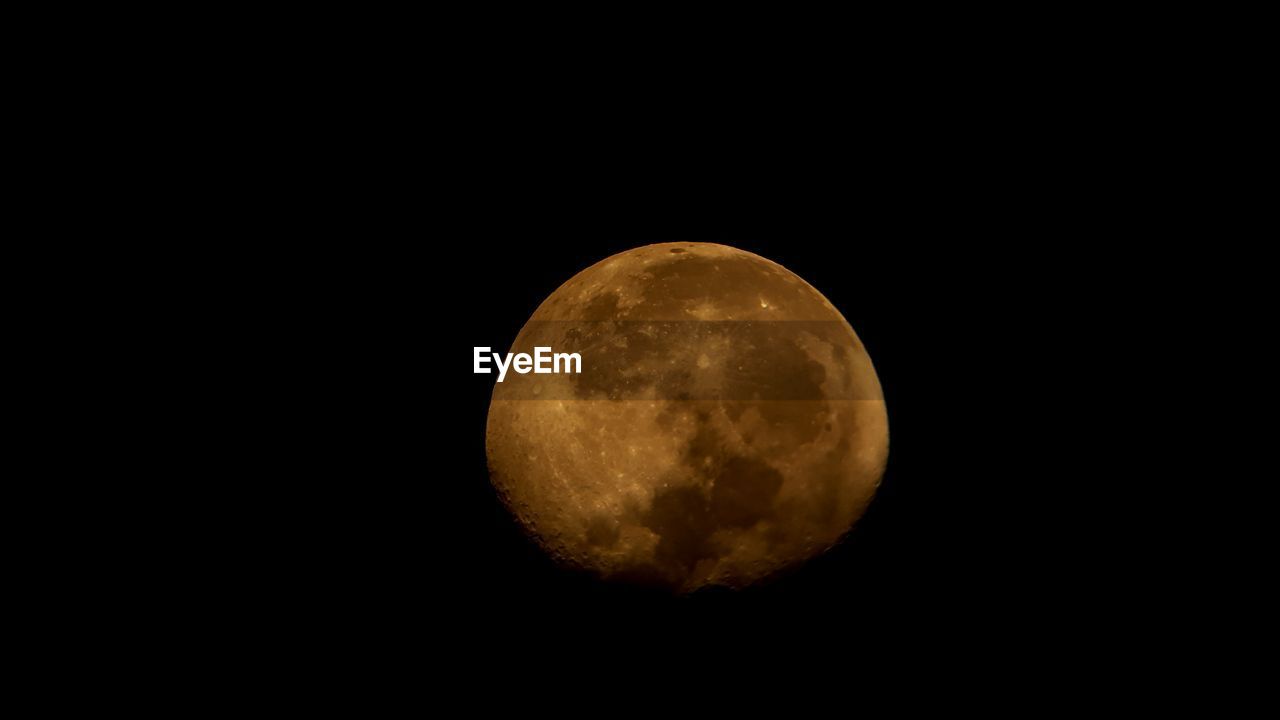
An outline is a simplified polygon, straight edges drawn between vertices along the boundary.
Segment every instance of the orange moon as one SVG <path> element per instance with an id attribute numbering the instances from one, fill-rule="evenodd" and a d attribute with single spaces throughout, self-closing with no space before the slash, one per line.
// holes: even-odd
<path id="1" fill-rule="evenodd" d="M 708 586 L 744 587 L 801 563 L 836 544 L 865 511 L 883 474 L 888 454 L 887 414 L 880 384 L 865 348 L 841 313 L 807 282 L 770 260 L 727 246 L 703 243 L 663 243 L 622 252 L 583 270 L 549 296 L 523 328 L 510 351 L 533 354 L 535 346 L 582 355 L 580 374 L 509 374 L 494 387 L 487 423 L 486 445 L 492 485 L 523 528 L 560 564 L 604 578 L 689 592 Z"/>

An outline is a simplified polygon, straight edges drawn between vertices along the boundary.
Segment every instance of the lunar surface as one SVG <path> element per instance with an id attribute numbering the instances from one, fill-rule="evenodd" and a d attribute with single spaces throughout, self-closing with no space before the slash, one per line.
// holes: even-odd
<path id="1" fill-rule="evenodd" d="M 887 416 L 880 385 L 868 354 L 847 321 L 817 290 L 778 264 L 736 248 L 706 243 L 668 243 L 642 247 L 607 258 L 574 276 L 543 302 L 515 340 L 511 353 L 533 353 L 536 346 L 582 355 L 581 374 L 508 374 L 494 389 L 487 422 L 487 452 L 493 486 L 526 531 L 560 563 L 604 578 L 688 592 L 714 585 L 741 588 L 809 559 L 835 544 L 864 512 L 883 474 L 888 452 Z"/>

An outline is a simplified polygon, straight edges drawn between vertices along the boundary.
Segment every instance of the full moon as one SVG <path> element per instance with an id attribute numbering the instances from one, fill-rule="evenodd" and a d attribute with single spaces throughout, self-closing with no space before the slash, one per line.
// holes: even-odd
<path id="1" fill-rule="evenodd" d="M 563 374 L 511 373 L 495 385 L 488 414 L 486 442 L 491 479 L 500 497 L 524 529 L 560 564 L 609 580 L 657 586 L 683 593 L 709 586 L 744 587 L 799 564 L 836 544 L 865 511 L 883 474 L 888 454 L 888 424 L 882 391 L 870 358 L 850 325 L 827 299 L 798 276 L 770 260 L 727 246 L 703 243 L 664 243 L 637 248 L 608 258 L 580 272 L 551 294 L 522 329 L 510 352 L 533 353 L 536 346 L 581 355 L 581 372 Z"/>

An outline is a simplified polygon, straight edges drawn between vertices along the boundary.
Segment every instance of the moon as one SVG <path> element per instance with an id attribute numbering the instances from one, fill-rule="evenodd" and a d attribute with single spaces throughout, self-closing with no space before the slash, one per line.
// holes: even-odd
<path id="1" fill-rule="evenodd" d="M 491 479 L 498 494 L 527 533 L 560 564 L 607 580 L 660 587 L 682 594 L 710 586 L 744 588 L 808 560 L 836 544 L 865 512 L 883 475 L 888 455 L 888 425 L 884 397 L 872 362 L 851 326 L 831 303 L 804 280 L 768 259 L 725 245 L 681 242 L 649 245 L 614 255 L 576 274 L 539 305 L 510 350 L 532 354 L 538 346 L 581 355 L 580 373 L 510 374 L 494 387 L 487 420 L 486 447 Z"/>

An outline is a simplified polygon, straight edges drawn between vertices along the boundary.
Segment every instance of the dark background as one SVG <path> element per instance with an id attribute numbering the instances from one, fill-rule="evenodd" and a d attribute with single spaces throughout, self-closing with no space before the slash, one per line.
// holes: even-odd
<path id="1" fill-rule="evenodd" d="M 966 118 L 962 109 L 981 98 L 889 84 L 867 116 L 842 112 L 838 99 L 816 91 L 802 114 L 738 124 L 724 114 L 699 118 L 615 100 L 569 122 L 539 116 L 534 105 L 487 113 L 452 104 L 448 119 L 383 108 L 378 121 L 333 134 L 302 121 L 256 129 L 253 146 L 214 135 L 207 150 L 217 191 L 174 213 L 201 226 L 190 274 L 169 273 L 176 286 L 202 273 L 203 312 L 173 322 L 198 332 L 188 355 L 215 368 L 199 375 L 210 402 L 206 481 L 175 525 L 200 517 L 198 555 L 176 563 L 197 578 L 192 594 L 212 601 L 217 627 L 266 627 L 306 649 L 374 637 L 470 649 L 561 646 L 584 657 L 596 642 L 675 655 L 700 645 L 799 642 L 846 648 L 874 638 L 903 648 L 932 637 L 1025 637 L 1069 625 L 1080 590 L 1063 547 L 1086 541 L 1090 530 L 1070 509 L 1102 492 L 1066 469 L 1084 458 L 1099 469 L 1088 427 L 1070 416 L 1100 411 L 1099 400 L 1072 383 L 1098 341 L 1081 324 L 1115 238 L 1096 210 L 1095 185 L 1078 181 L 1088 162 L 1075 135 L 1043 136 L 1035 125 Z M 488 484 L 483 431 L 494 376 L 472 374 L 472 347 L 507 348 L 539 303 L 574 274 L 605 257 L 643 244 L 668 241 L 715 241 L 763 255 L 808 280 L 844 314 L 870 353 L 883 387 L 891 429 L 888 468 L 874 502 L 844 543 L 786 576 L 741 592 L 708 591 L 677 598 L 605 585 L 556 569 L 520 531 Z"/>
<path id="2" fill-rule="evenodd" d="M 938 695 L 919 666 L 940 660 L 944 676 L 976 675 L 1003 697 L 1011 671 L 1043 672 L 1031 658 L 1064 658 L 1062 639 L 1076 639 L 1090 668 L 1126 634 L 1168 600 L 1131 594 L 1179 536 L 1201 540 L 1194 514 L 1164 513 L 1178 533 L 1146 530 L 1169 480 L 1150 460 L 1185 456 L 1172 435 L 1144 453 L 1136 438 L 1147 423 L 1128 392 L 1163 364 L 1183 377 L 1157 382 L 1171 421 L 1194 431 L 1215 416 L 1190 413 L 1181 399 L 1203 389 L 1196 377 L 1197 330 L 1211 320 L 1169 306 L 1213 294 L 1197 271 L 1173 271 L 1170 258 L 1197 260 L 1222 232 L 1176 232 L 1195 205 L 1165 187 L 1213 181 L 1188 166 L 1186 116 L 1185 72 L 1154 78 L 1149 53 L 1124 73 L 1103 60 L 1092 78 L 1077 73 L 1095 48 L 1076 37 L 1032 63 L 1038 30 L 1016 33 L 1018 48 L 991 47 L 943 19 L 938 28 L 965 48 L 934 47 L 915 22 L 879 49 L 873 25 L 835 43 L 803 41 L 805 53 L 721 53 L 653 75 L 663 43 L 636 48 L 625 67 L 566 51 L 548 68 L 541 52 L 502 58 L 478 44 L 455 54 L 428 39 L 386 44 L 368 68 L 347 51 L 329 66 L 283 48 L 287 70 L 249 63 L 241 83 L 222 80 L 227 52 L 202 53 L 210 72 L 136 90 L 160 110 L 141 114 L 112 77 L 97 104 L 67 115 L 66 140 L 83 169 L 47 161 L 47 171 L 99 198 L 62 200 L 48 218 L 78 218 L 90 227 L 49 231 L 57 275 L 70 262 L 105 287 L 76 303 L 107 335 L 73 359 L 115 396 L 84 417 L 51 401 L 50 411 L 129 436 L 102 451 L 68 444 L 63 453 L 91 459 L 89 509 L 107 527 L 82 543 L 97 568 L 69 598 L 67 617 L 96 613 L 122 640 L 103 645 L 114 668 L 138 625 L 156 630 L 161 664 L 194 650 L 220 666 L 215 682 L 245 668 L 266 685 L 299 666 L 372 667 L 413 683 L 459 667 L 472 675 L 553 673 L 542 695 L 575 699 L 583 664 L 625 679 L 630 687 L 606 712 L 682 675 L 696 682 L 734 658 L 765 673 L 820 664 L 840 674 L 830 686 L 855 702 L 864 685 L 844 661 L 860 658 L 916 685 L 905 697 Z M 483 431 L 493 377 L 471 374 L 472 347 L 505 348 L 542 299 L 578 271 L 616 252 L 659 241 L 716 241 L 761 254 L 805 278 L 844 313 L 870 352 L 885 392 L 892 438 L 887 470 L 876 498 L 845 543 L 788 575 L 749 590 L 673 597 L 600 584 L 557 569 L 520 532 L 488 484 Z M 1161 353 L 1156 362 L 1128 354 L 1124 340 L 1136 336 Z M 739 681 L 710 689 L 750 701 L 762 687 Z M 501 682 L 464 686 L 479 702 L 507 692 Z M 1111 518 L 1136 542 L 1121 548 L 1102 532 Z M 103 355 L 130 368 L 121 376 L 95 369 Z M 1157 319 L 1174 318 L 1178 331 L 1152 338 Z M 1043 696 L 1052 703 L 1077 692 L 1075 671 L 1066 689 Z M 1152 106 L 1146 89 L 1162 83 L 1167 99 Z M 1180 618 L 1155 629 L 1179 641 Z M 742 35 L 741 42 L 772 50 L 772 39 Z M 116 482 L 139 465 L 147 483 Z M 645 672 L 620 672 L 623 659 L 636 659 Z M 1171 285 L 1153 293 L 1144 281 L 1155 276 Z"/>
<path id="3" fill-rule="evenodd" d="M 1027 63 L 1039 35 L 1020 33 L 1018 49 L 985 48 L 981 38 L 955 32 L 963 50 L 933 53 L 912 23 L 909 43 L 863 44 L 881 31 L 870 25 L 836 44 L 808 42 L 806 52 L 746 59 L 707 47 L 709 63 L 677 64 L 659 78 L 649 71 L 663 47 L 638 48 L 626 68 L 567 52 L 549 69 L 529 56 L 499 59 L 478 45 L 454 56 L 445 49 L 419 73 L 421 40 L 382 44 L 377 67 L 355 69 L 351 52 L 327 67 L 287 50 L 289 70 L 273 73 L 252 62 L 224 102 L 198 78 L 174 78 L 185 100 L 146 86 L 137 93 L 165 107 L 135 124 L 133 102 L 115 97 L 73 118 L 111 116 L 123 105 L 128 132 L 95 136 L 83 173 L 48 165 L 102 198 L 57 209 L 92 225 L 52 248 L 108 286 L 100 298 L 127 298 L 124 310 L 85 299 L 109 333 L 130 325 L 143 342 L 105 342 L 82 353 L 89 367 L 104 353 L 128 365 L 156 402 L 137 402 L 134 384 L 102 378 L 124 400 L 100 405 L 101 425 L 129 432 L 121 464 L 96 464 L 89 482 L 119 502 L 115 478 L 141 463 L 150 482 L 125 488 L 126 514 L 91 509 L 131 542 L 124 550 L 88 539 L 106 577 L 77 593 L 75 613 L 115 597 L 181 650 L 230 649 L 232 668 L 257 665 L 270 683 L 296 658 L 392 665 L 417 678 L 438 667 L 561 671 L 564 656 L 611 671 L 620 656 L 639 658 L 655 674 L 712 665 L 705 656 L 731 654 L 766 670 L 860 656 L 905 677 L 949 647 L 948 674 L 999 648 L 1011 665 L 1036 671 L 1018 648 L 1048 649 L 1086 623 L 1092 609 L 1121 605 L 1113 577 L 1139 574 L 1167 538 L 1140 529 L 1147 508 L 1117 514 L 1141 541 L 1104 572 L 1092 563 L 1098 517 L 1137 478 L 1145 498 L 1159 496 L 1164 476 L 1111 459 L 1100 426 L 1118 424 L 1122 446 L 1143 422 L 1090 376 L 1126 381 L 1149 371 L 1113 341 L 1168 313 L 1167 299 L 1197 288 L 1196 273 L 1172 276 L 1179 292 L 1147 293 L 1140 280 L 1164 272 L 1178 235 L 1151 232 L 1152 220 L 1184 217 L 1177 195 L 1142 204 L 1150 173 L 1180 180 L 1182 133 L 1167 130 L 1186 102 L 1178 83 L 1167 112 L 1129 113 L 1151 81 L 1148 64 L 1107 83 L 1073 77 L 1088 49 L 1073 40 L 1044 63 Z M 670 597 L 598 584 L 554 568 L 520 532 L 487 483 L 483 426 L 493 378 L 471 374 L 472 346 L 506 347 L 540 301 L 576 272 L 615 252 L 658 241 L 713 241 L 756 252 L 798 273 L 842 310 L 870 352 L 885 392 L 892 439 L 887 471 L 875 501 L 845 543 L 787 576 L 750 590 Z M 1180 353 L 1195 339 L 1172 334 L 1157 345 Z M 151 420 L 139 431 L 121 418 L 139 410 Z M 1109 284 L 1138 301 L 1129 306 L 1104 295 Z M 636 673 L 629 699 L 645 693 L 649 676 Z M 206 57 L 218 76 L 226 53 Z M 577 679 L 562 672 L 553 695 Z M 1160 389 L 1180 398 L 1187 381 Z M 123 636 L 134 626 L 108 617 Z"/>
<path id="4" fill-rule="evenodd" d="M 409 199 L 369 191 L 324 208 L 316 239 L 265 265 L 289 278 L 261 340 L 281 355 L 264 354 L 280 416 L 259 415 L 275 465 L 256 468 L 246 483 L 255 502 L 239 580 L 291 628 L 324 621 L 345 633 L 442 638 L 464 633 L 466 649 L 492 643 L 565 644 L 574 654 L 612 637 L 646 649 L 708 643 L 911 642 L 939 635 L 972 638 L 1013 631 L 1025 616 L 1049 617 L 1047 598 L 1057 604 L 1050 524 L 1060 517 L 1057 457 L 1041 447 L 1052 433 L 1038 420 L 1045 410 L 1043 348 L 1032 331 L 1051 317 L 1039 286 L 1052 282 L 1044 246 L 1010 240 L 1021 213 L 993 216 L 979 194 L 932 192 L 932 184 L 822 183 L 777 187 L 720 186 L 648 173 L 648 186 L 524 181 L 483 194 L 456 188 Z M 712 590 L 680 598 L 601 583 L 555 568 L 521 532 L 488 483 L 483 434 L 493 377 L 471 373 L 472 347 L 506 348 L 539 303 L 572 275 L 608 255 L 651 242 L 715 241 L 758 253 L 797 273 L 829 298 L 855 328 L 877 367 L 888 407 L 891 443 L 887 473 L 871 507 L 843 544 L 793 572 L 742 593 Z M 381 211 L 398 203 L 421 209 L 421 214 Z"/>

